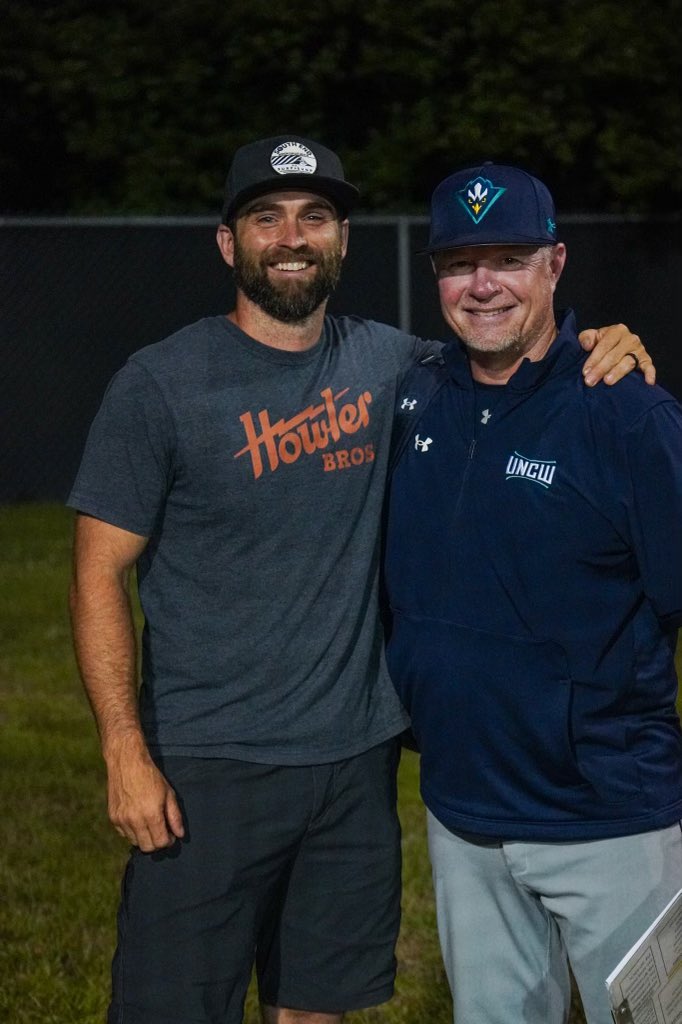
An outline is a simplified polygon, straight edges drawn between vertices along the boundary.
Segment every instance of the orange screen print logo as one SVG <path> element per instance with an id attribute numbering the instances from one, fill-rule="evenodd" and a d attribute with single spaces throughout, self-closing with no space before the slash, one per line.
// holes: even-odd
<path id="1" fill-rule="evenodd" d="M 272 424 L 267 408 L 257 413 L 257 423 L 250 411 L 240 416 L 248 443 L 235 454 L 234 459 L 250 454 L 254 478 L 258 479 L 264 472 L 264 458 L 271 472 L 275 472 L 282 464 L 289 465 L 294 463 L 303 455 L 312 455 L 327 448 L 345 435 L 352 435 L 370 423 L 369 406 L 372 401 L 371 393 L 366 391 L 359 395 L 357 401 L 339 405 L 341 399 L 348 393 L 349 387 L 334 394 L 329 387 L 319 392 L 323 403 L 309 406 L 289 419 L 281 419 Z"/>

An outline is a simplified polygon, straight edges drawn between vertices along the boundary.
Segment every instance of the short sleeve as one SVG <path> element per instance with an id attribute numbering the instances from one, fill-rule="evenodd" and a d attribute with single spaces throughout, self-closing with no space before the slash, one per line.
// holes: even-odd
<path id="1" fill-rule="evenodd" d="M 428 357 L 435 357 L 441 355 L 445 342 L 437 340 L 430 340 L 419 338 L 415 338 L 414 350 L 411 357 L 409 366 L 406 369 Z"/>
<path id="2" fill-rule="evenodd" d="M 67 503 L 70 507 L 142 536 L 151 536 L 162 510 L 173 478 L 175 443 L 174 423 L 158 385 L 149 372 L 130 360 L 111 380 L 89 432 L 79 470 Z"/>

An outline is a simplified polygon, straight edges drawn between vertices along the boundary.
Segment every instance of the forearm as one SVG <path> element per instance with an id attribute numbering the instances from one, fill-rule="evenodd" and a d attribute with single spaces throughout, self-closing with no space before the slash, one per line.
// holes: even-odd
<path id="1" fill-rule="evenodd" d="M 82 681 L 96 721 L 105 760 L 119 756 L 122 745 L 139 749 L 144 743 L 138 712 L 137 691 L 137 648 L 135 628 L 127 582 L 127 572 L 89 568 L 75 572 L 70 591 L 70 606 L 75 652 Z"/>
<path id="2" fill-rule="evenodd" d="M 151 758 L 140 724 L 137 696 L 137 653 L 136 634 L 127 583 L 128 569 L 103 568 L 93 559 L 79 559 L 70 590 L 70 601 L 75 651 L 82 680 L 96 720 L 107 770 L 109 817 L 118 832 L 146 852 L 168 846 L 184 833 L 181 814 L 173 791 Z"/>

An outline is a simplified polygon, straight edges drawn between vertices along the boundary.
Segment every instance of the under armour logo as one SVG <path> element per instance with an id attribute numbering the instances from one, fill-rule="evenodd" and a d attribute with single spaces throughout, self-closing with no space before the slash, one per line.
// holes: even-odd
<path id="1" fill-rule="evenodd" d="M 489 409 L 485 409 L 482 411 L 481 424 L 487 424 L 490 419 L 492 415 L 491 411 Z"/>
<path id="2" fill-rule="evenodd" d="M 414 410 L 418 400 L 414 399 L 404 398 L 401 405 L 401 410 L 407 409 L 410 411 Z"/>
<path id="3" fill-rule="evenodd" d="M 433 439 L 429 437 L 423 440 L 421 439 L 418 433 L 415 438 L 415 450 L 423 452 L 428 451 L 429 445 L 432 443 Z"/>

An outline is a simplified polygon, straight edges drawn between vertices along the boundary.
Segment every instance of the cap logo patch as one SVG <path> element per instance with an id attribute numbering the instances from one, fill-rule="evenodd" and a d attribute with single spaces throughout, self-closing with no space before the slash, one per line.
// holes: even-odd
<path id="1" fill-rule="evenodd" d="M 459 202 L 467 212 L 476 225 L 480 223 L 492 206 L 507 189 L 495 186 L 490 180 L 479 176 L 469 181 L 463 189 L 456 193 Z"/>
<path id="2" fill-rule="evenodd" d="M 270 161 L 273 170 L 280 175 L 293 174 L 313 174 L 317 168 L 317 161 L 310 149 L 300 143 L 291 141 L 282 144 L 276 147 L 271 154 Z"/>

